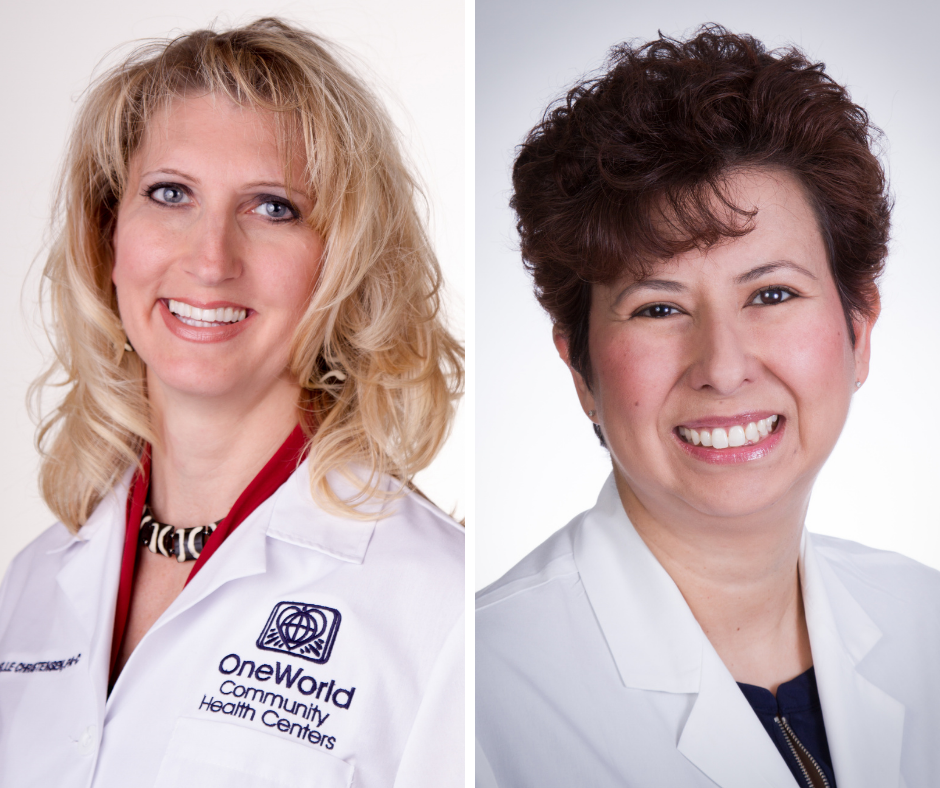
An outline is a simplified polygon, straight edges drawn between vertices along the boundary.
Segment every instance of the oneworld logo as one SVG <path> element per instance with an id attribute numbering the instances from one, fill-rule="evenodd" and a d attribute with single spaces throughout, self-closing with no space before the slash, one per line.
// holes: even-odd
<path id="1" fill-rule="evenodd" d="M 329 660 L 341 621 L 341 615 L 338 610 L 320 605 L 292 602 L 279 602 L 274 608 L 256 644 L 258 648 L 297 656 L 318 664 L 324 664 Z"/>

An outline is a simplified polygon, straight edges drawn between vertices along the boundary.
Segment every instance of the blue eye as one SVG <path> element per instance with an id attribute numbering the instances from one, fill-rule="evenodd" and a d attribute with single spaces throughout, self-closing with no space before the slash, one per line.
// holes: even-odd
<path id="1" fill-rule="evenodd" d="M 775 305 L 789 300 L 797 296 L 796 294 L 787 288 L 779 287 L 771 287 L 760 290 L 756 293 L 750 303 L 754 305 Z"/>
<path id="2" fill-rule="evenodd" d="M 646 317 L 660 319 L 672 316 L 680 313 L 680 310 L 673 306 L 665 304 L 654 304 L 641 309 L 634 313 L 634 317 Z"/>
<path id="3" fill-rule="evenodd" d="M 256 207 L 253 212 L 258 213 L 266 217 L 276 221 L 281 221 L 299 218 L 299 214 L 289 203 L 279 200 L 267 200 Z"/>
<path id="4" fill-rule="evenodd" d="M 176 185 L 169 184 L 158 184 L 151 187 L 147 191 L 147 196 L 159 203 L 169 205 L 174 205 L 183 204 L 189 201 L 188 195 L 182 188 Z"/>
<path id="5" fill-rule="evenodd" d="M 301 214 L 288 199 L 277 195 L 269 194 L 260 194 L 256 196 L 257 206 L 250 212 L 275 222 L 288 222 L 297 220 L 301 218 Z"/>

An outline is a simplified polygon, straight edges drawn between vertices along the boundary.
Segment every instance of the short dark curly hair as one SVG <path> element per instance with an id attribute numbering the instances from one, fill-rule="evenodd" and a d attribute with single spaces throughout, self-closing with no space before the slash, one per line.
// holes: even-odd
<path id="1" fill-rule="evenodd" d="M 524 263 L 533 276 L 537 298 L 568 341 L 571 364 L 591 386 L 588 329 L 592 284 L 608 284 L 625 275 L 648 276 L 653 262 L 750 232 L 754 213 L 734 206 L 725 193 L 728 175 L 741 168 L 764 167 L 783 169 L 796 176 L 816 214 L 854 345 L 853 317 L 876 315 L 879 301 L 877 283 L 887 252 L 891 205 L 885 174 L 874 150 L 882 135 L 862 108 L 851 101 L 848 92 L 794 46 L 770 52 L 752 36 L 732 34 L 718 25 L 705 25 L 687 41 L 662 36 L 646 44 L 615 45 L 601 74 L 579 82 L 551 107 L 519 148 L 513 170 L 513 198 Z"/>

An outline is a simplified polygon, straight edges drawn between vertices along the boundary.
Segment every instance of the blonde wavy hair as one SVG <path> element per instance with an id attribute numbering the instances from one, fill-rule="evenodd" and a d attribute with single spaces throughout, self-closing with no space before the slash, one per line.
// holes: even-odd
<path id="1" fill-rule="evenodd" d="M 128 168 L 154 114 L 185 95 L 215 92 L 240 104 L 274 112 L 288 176 L 314 198 L 315 208 L 306 220 L 326 241 L 318 284 L 292 342 L 290 370 L 303 389 L 299 405 L 310 444 L 311 491 L 322 506 L 355 518 L 357 504 L 378 493 L 382 474 L 398 479 L 402 488 L 435 457 L 449 432 L 463 381 L 463 348 L 445 327 L 441 312 L 441 273 L 418 208 L 421 193 L 402 156 L 396 130 L 378 101 L 323 39 L 277 19 L 266 18 L 230 31 L 200 30 L 175 39 L 147 43 L 94 82 L 81 107 L 61 174 L 53 228 L 53 241 L 44 271 L 42 292 L 47 328 L 56 354 L 53 362 L 32 386 L 34 404 L 50 386 L 64 386 L 67 393 L 56 408 L 40 419 L 36 440 L 41 453 L 40 489 L 47 504 L 69 529 L 77 532 L 103 497 L 140 457 L 146 442 L 154 440 L 142 360 L 127 351 L 112 281 L 112 236 L 117 210 L 128 181 Z M 358 496 L 342 500 L 328 484 L 327 473 L 337 469 L 357 482 Z M 299 138 L 306 144 L 306 172 L 290 173 L 287 141 Z"/>

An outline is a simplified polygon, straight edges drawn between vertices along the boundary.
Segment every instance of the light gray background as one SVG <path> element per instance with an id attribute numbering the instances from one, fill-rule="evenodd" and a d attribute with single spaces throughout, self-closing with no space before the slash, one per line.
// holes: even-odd
<path id="1" fill-rule="evenodd" d="M 936 58 L 939 15 L 936 5 L 917 2 L 817 2 L 754 3 L 743 0 L 673 0 L 663 3 L 543 0 L 539 2 L 476 1 L 476 391 L 475 480 L 476 586 L 490 583 L 582 509 L 591 507 L 611 465 L 580 408 L 568 372 L 554 353 L 549 322 L 536 303 L 519 258 L 513 220 L 507 206 L 513 149 L 540 117 L 545 107 L 576 79 L 602 65 L 608 47 L 621 40 L 683 34 L 708 21 L 754 35 L 771 47 L 795 42 L 812 58 L 825 61 L 829 74 L 845 85 L 887 135 L 887 165 L 896 201 L 891 250 L 882 286 L 883 312 L 874 332 L 871 376 L 855 398 L 845 432 L 817 482 L 808 517 L 810 529 L 893 550 L 940 568 L 940 516 L 936 502 L 940 468 L 933 420 L 938 408 L 940 332 L 938 243 L 940 112 L 940 64 Z"/>
<path id="2" fill-rule="evenodd" d="M 462 0 L 406 0 L 396 3 L 372 0 L 311 0 L 275 3 L 262 0 L 162 0 L 158 3 L 135 0 L 95 0 L 91 3 L 39 2 L 4 4 L 4 46 L 0 52 L 0 71 L 4 76 L 3 128 L 0 132 L 0 222 L 3 241 L 0 280 L 3 374 L 0 378 L 0 412 L 4 412 L 0 461 L 0 575 L 17 551 L 54 520 L 38 496 L 36 481 L 38 458 L 32 444 L 34 428 L 26 415 L 26 388 L 39 371 L 48 347 L 35 316 L 41 259 L 35 264 L 24 287 L 31 261 L 40 253 L 50 211 L 53 183 L 77 103 L 93 71 L 111 50 L 131 40 L 184 32 L 218 21 L 223 25 L 244 23 L 263 15 L 280 15 L 343 44 L 365 67 L 364 75 L 385 98 L 429 192 L 433 234 L 447 282 L 451 322 L 459 336 L 463 336 L 465 229 L 465 9 Z M 441 456 L 416 482 L 439 506 L 462 517 L 468 501 L 464 492 L 464 428 L 461 420 Z"/>

